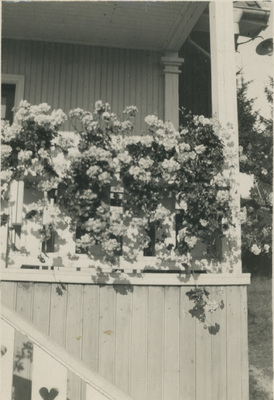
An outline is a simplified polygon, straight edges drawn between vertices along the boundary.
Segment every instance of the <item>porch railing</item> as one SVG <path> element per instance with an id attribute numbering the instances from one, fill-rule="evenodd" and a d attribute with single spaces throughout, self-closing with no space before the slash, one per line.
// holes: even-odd
<path id="1" fill-rule="evenodd" d="M 30 344 L 29 349 L 31 353 L 32 364 L 31 389 L 31 399 L 46 399 L 67 400 L 67 377 L 68 371 L 71 371 L 81 378 L 84 383 L 84 400 L 132 400 L 132 398 L 123 392 L 100 375 L 93 371 L 82 362 L 70 354 L 62 347 L 56 343 L 50 338 L 40 332 L 30 323 L 21 318 L 18 314 L 2 305 L 1 312 L 1 389 L 2 399 L 9 400 L 14 398 L 13 389 L 14 359 L 14 345 L 15 333 L 19 332 L 27 337 Z"/>

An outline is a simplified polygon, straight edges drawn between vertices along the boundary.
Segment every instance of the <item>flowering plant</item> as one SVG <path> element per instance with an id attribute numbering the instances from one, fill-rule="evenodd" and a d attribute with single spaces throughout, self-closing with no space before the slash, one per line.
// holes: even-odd
<path id="1" fill-rule="evenodd" d="M 233 214 L 230 206 L 232 182 L 223 172 L 228 159 L 224 133 L 214 121 L 200 116 L 186 115 L 184 126 L 177 132 L 170 122 L 164 122 L 151 115 L 145 118 L 148 128 L 148 135 L 135 137 L 127 134 L 133 131 L 133 119 L 138 111 L 133 105 L 123 110 L 126 118 L 122 121 L 112 112 L 108 103 L 97 101 L 93 113 L 75 108 L 67 116 L 60 110 L 50 112 L 49 105 L 32 106 L 26 102 L 20 103 L 13 126 L 3 126 L 3 146 L 4 196 L 7 191 L 9 182 L 13 179 L 22 179 L 41 191 L 47 192 L 58 187 L 58 200 L 48 224 L 57 230 L 65 215 L 72 230 L 78 232 L 77 243 L 92 257 L 92 246 L 100 244 L 103 257 L 116 263 L 121 252 L 129 260 L 137 259 L 140 249 L 150 248 L 153 240 L 155 247 L 149 255 L 155 255 L 160 265 L 170 262 L 181 268 L 190 266 L 192 252 L 199 240 L 206 244 L 205 264 L 209 269 L 209 259 L 220 259 L 216 244 L 233 223 Z M 32 205 L 28 205 L 27 217 L 41 215 L 47 202 L 45 198 Z M 58 129 L 67 117 L 75 129 L 74 137 L 65 137 Z M 112 196 L 111 187 L 123 187 L 122 199 Z M 39 174 L 40 179 L 32 179 Z"/>
<path id="2" fill-rule="evenodd" d="M 254 99 L 250 99 L 248 95 L 249 82 L 245 82 L 241 76 L 238 82 L 238 111 L 240 142 L 240 171 L 253 177 L 253 185 L 249 193 L 249 198 L 242 199 L 242 206 L 246 216 L 245 220 L 242 225 L 242 244 L 243 264 L 250 273 L 252 267 L 252 272 L 271 273 L 272 247 L 272 219 L 273 197 L 273 89 L 274 85 L 273 78 L 269 78 L 269 82 L 265 90 L 266 98 L 270 107 L 270 112 L 268 118 L 261 116 L 259 111 L 254 110 Z"/>

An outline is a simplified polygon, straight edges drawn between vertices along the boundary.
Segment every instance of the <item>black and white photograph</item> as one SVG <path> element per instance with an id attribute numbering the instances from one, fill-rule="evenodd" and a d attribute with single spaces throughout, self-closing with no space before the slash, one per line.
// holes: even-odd
<path id="1" fill-rule="evenodd" d="M 78 0 L 56 1 L 44 0 L 9 1 L 1 0 L 1 20 L 1 360 L 0 396 L 2 400 L 273 400 L 273 290 L 272 276 L 273 138 L 273 1 L 208 1 Z"/>

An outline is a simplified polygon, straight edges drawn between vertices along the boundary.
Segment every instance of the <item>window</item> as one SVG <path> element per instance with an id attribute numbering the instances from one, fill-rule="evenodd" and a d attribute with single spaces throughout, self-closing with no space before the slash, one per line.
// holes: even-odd
<path id="1" fill-rule="evenodd" d="M 1 119 L 3 119 L 9 121 L 11 125 L 13 121 L 13 111 L 12 111 L 14 106 L 16 85 L 14 84 L 2 84 L 1 91 Z"/>
<path id="2" fill-rule="evenodd" d="M 24 79 L 25 79 L 23 75 L 15 75 L 3 74 L 1 77 L 1 119 L 4 119 L 12 123 L 14 114 L 12 110 L 16 106 L 18 106 L 20 101 L 24 98 Z"/>

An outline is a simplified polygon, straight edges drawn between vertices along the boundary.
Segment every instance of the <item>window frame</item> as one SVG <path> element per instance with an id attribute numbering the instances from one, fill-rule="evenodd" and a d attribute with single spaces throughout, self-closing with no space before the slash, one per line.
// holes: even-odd
<path id="1" fill-rule="evenodd" d="M 1 74 L 1 84 L 11 84 L 15 85 L 14 107 L 17 107 L 19 105 L 20 101 L 24 99 L 25 78 L 25 76 L 24 75 L 10 74 Z"/>

